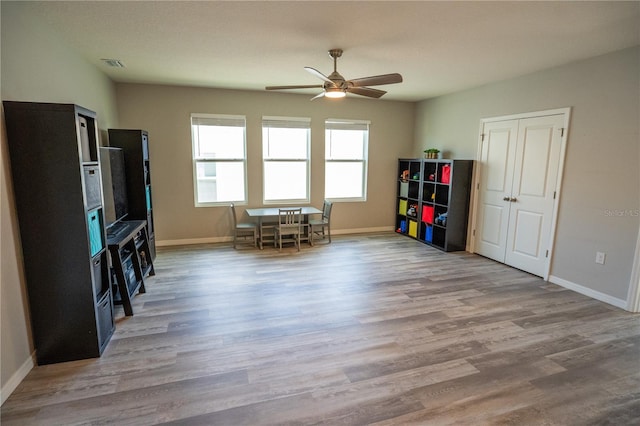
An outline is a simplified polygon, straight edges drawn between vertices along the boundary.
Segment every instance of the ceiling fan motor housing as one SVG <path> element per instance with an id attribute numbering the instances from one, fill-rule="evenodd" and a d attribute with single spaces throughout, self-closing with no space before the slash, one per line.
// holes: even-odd
<path id="1" fill-rule="evenodd" d="M 345 80 L 339 73 L 335 72 L 333 72 L 327 77 L 333 82 L 333 86 L 330 82 L 325 82 L 325 89 L 328 85 L 328 87 L 337 87 L 342 88 L 344 89 L 348 87 Z"/>

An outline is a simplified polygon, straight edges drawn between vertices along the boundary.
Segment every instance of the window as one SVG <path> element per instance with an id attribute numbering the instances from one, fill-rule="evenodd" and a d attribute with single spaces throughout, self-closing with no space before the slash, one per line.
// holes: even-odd
<path id="1" fill-rule="evenodd" d="M 195 196 L 195 206 L 219 205 L 234 202 L 246 203 L 246 159 L 245 136 L 245 116 L 191 114 L 191 121 Z"/>
<path id="2" fill-rule="evenodd" d="M 325 121 L 325 198 L 355 201 L 366 201 L 368 143 L 369 121 L 354 121 L 330 119 Z"/>
<path id="3" fill-rule="evenodd" d="M 310 148 L 310 118 L 263 117 L 262 127 L 263 145 L 264 200 L 265 204 L 287 202 L 309 202 Z"/>

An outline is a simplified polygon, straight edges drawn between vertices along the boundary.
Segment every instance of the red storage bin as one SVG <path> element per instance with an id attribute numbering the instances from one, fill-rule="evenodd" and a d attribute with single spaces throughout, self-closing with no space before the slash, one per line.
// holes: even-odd
<path id="1" fill-rule="evenodd" d="M 449 164 L 446 164 L 442 166 L 442 173 L 440 181 L 441 182 L 449 185 L 450 181 L 451 168 Z"/>
<path id="2" fill-rule="evenodd" d="M 431 224 L 433 223 L 434 211 L 434 207 L 430 206 L 423 206 L 422 215 L 422 222 L 429 223 L 427 224 Z"/>

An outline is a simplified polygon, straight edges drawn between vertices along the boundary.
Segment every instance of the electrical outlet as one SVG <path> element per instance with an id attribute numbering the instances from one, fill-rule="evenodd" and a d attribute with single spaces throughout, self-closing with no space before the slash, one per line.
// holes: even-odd
<path id="1" fill-rule="evenodd" d="M 605 262 L 605 258 L 606 256 L 604 252 L 597 252 L 595 262 L 598 264 L 602 264 L 602 266 Z"/>

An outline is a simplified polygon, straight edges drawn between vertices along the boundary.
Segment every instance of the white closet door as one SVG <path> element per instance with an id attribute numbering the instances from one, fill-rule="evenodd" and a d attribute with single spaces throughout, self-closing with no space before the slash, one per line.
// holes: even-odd
<path id="1" fill-rule="evenodd" d="M 564 114 L 484 123 L 481 151 L 481 174 L 477 215 L 475 252 L 539 276 L 544 276 L 547 265 L 547 253 L 551 237 L 551 230 L 562 144 L 562 127 L 564 123 Z"/>
<path id="2" fill-rule="evenodd" d="M 522 119 L 519 123 L 516 157 L 511 195 L 507 248 L 504 263 L 542 277 L 545 273 L 546 259 L 549 243 L 554 204 L 554 193 L 557 183 L 561 146 L 561 129 L 564 122 L 563 115 Z"/>
<path id="3" fill-rule="evenodd" d="M 518 119 L 498 122 L 489 122 L 484 125 L 481 155 L 481 173 L 477 220 L 476 241 L 475 252 L 500 262 L 505 262 L 505 255 L 509 221 L 509 211 L 512 204 L 504 198 L 510 198 L 512 187 L 515 162 L 518 123 Z"/>

